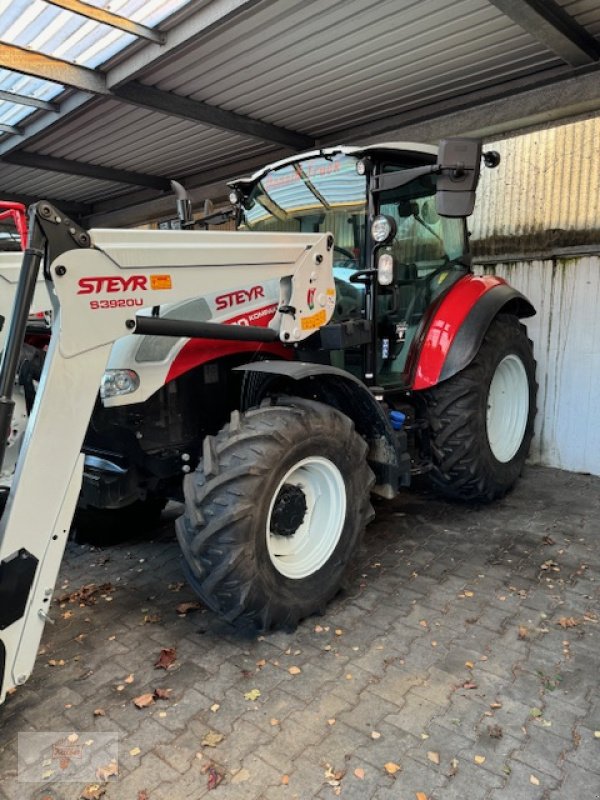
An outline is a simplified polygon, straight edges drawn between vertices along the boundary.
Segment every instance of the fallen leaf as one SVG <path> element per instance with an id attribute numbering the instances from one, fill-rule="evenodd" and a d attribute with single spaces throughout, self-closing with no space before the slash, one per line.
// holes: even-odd
<path id="1" fill-rule="evenodd" d="M 153 695 L 155 699 L 168 700 L 173 689 L 167 688 L 168 689 L 163 688 L 155 688 Z"/>
<path id="2" fill-rule="evenodd" d="M 581 620 L 577 620 L 576 618 L 572 617 L 566 617 L 562 616 L 564 617 L 560 617 L 557 623 L 559 625 L 564 629 L 575 627 L 581 624 Z"/>
<path id="3" fill-rule="evenodd" d="M 375 740 L 377 740 L 381 738 L 381 733 L 375 730 L 371 732 L 371 738 Z"/>
<path id="4" fill-rule="evenodd" d="M 201 604 L 198 602 L 184 602 L 177 605 L 176 609 L 176 613 L 182 616 L 184 616 L 193 611 L 197 610 L 201 608 Z"/>
<path id="5" fill-rule="evenodd" d="M 160 652 L 159 658 L 155 664 L 155 669 L 164 669 L 166 670 L 171 669 L 176 659 L 176 648 L 163 648 Z"/>
<path id="6" fill-rule="evenodd" d="M 469 590 L 465 590 L 464 592 L 464 596 L 469 598 L 474 596 L 474 592 Z"/>
<path id="7" fill-rule="evenodd" d="M 149 800 L 149 796 L 147 792 L 148 791 L 144 789 L 138 791 L 138 795 L 137 800 Z"/>
<path id="8" fill-rule="evenodd" d="M 224 735 L 215 731 L 209 731 L 204 737 L 202 741 L 202 745 L 210 747 L 216 747 L 219 743 L 223 741 Z"/>
<path id="9" fill-rule="evenodd" d="M 94 710 L 93 715 L 96 716 L 105 716 L 105 713 L 104 709 L 100 708 L 98 708 Z"/>
<path id="10" fill-rule="evenodd" d="M 538 707 L 535 707 L 531 708 L 529 713 L 531 717 L 536 718 L 541 717 L 542 713 L 541 709 L 537 708 Z"/>
<path id="11" fill-rule="evenodd" d="M 449 777 L 453 777 L 457 774 L 458 770 L 459 763 L 458 759 L 454 758 L 453 758 L 450 763 L 450 769 L 448 775 Z"/>
<path id="12" fill-rule="evenodd" d="M 275 718 L 272 718 L 270 721 L 271 726 L 275 726 L 279 724 L 279 720 Z"/>
<path id="13" fill-rule="evenodd" d="M 160 622 L 161 618 L 160 614 L 149 614 L 144 616 L 143 624 L 155 624 Z"/>
<path id="14" fill-rule="evenodd" d="M 481 765 L 486 762 L 486 757 L 481 755 L 475 755 L 474 760 L 475 764 Z"/>
<path id="15" fill-rule="evenodd" d="M 502 707 L 502 703 L 498 701 L 497 701 L 490 703 L 490 708 L 495 709 L 503 708 Z"/>
<path id="16" fill-rule="evenodd" d="M 429 627 L 427 620 L 423 619 L 419 621 L 419 625 L 422 627 L 427 628 Z"/>
<path id="17" fill-rule="evenodd" d="M 429 800 L 424 792 L 416 792 L 416 800 Z"/>
<path id="18" fill-rule="evenodd" d="M 219 709 L 221 704 L 215 703 L 210 707 L 211 712 L 216 713 Z"/>
<path id="19" fill-rule="evenodd" d="M 440 757 L 438 752 L 433 751 L 429 751 L 428 750 L 427 755 L 428 760 L 437 765 L 441 764 L 440 763 Z"/>
<path id="20" fill-rule="evenodd" d="M 210 767 L 208 771 L 209 776 L 207 784 L 208 790 L 212 790 L 216 789 L 223 780 L 223 775 L 213 767 Z"/>
<path id="21" fill-rule="evenodd" d="M 488 728 L 488 733 L 491 738 L 495 738 L 497 739 L 502 738 L 503 734 L 503 730 L 501 726 L 497 725 L 489 725 Z"/>
<path id="22" fill-rule="evenodd" d="M 294 675 L 294 676 L 300 674 L 302 671 L 299 667 L 295 666 L 291 666 L 288 670 L 289 674 Z"/>
<path id="23" fill-rule="evenodd" d="M 138 747 L 135 747 L 129 751 L 131 756 L 135 757 L 136 756 L 140 755 L 141 751 L 142 750 Z"/>
<path id="24" fill-rule="evenodd" d="M 96 770 L 96 776 L 100 781 L 105 782 L 112 776 L 118 776 L 118 767 L 116 761 L 112 761 L 104 766 L 98 767 Z"/>
<path id="25" fill-rule="evenodd" d="M 285 774 L 281 776 L 281 784 L 286 785 L 290 784 L 289 783 L 289 775 Z"/>
<path id="26" fill-rule="evenodd" d="M 238 784 L 247 781 L 251 777 L 251 773 L 248 769 L 242 768 L 235 773 L 231 778 L 230 783 L 234 784 Z"/>
<path id="27" fill-rule="evenodd" d="M 336 636 L 340 636 L 343 635 L 343 629 L 341 629 L 337 628 L 339 629 L 335 629 L 335 634 Z"/>
<path id="28" fill-rule="evenodd" d="M 67 602 L 76 603 L 86 606 L 92 605 L 96 603 L 99 595 L 114 591 L 113 587 L 109 582 L 98 586 L 94 583 L 90 583 L 71 593 L 55 599 L 58 604 Z"/>
<path id="29" fill-rule="evenodd" d="M 540 785 L 540 782 L 538 778 L 533 774 L 531 774 L 529 778 L 529 782 L 533 785 L 538 786 Z"/>
<path id="30" fill-rule="evenodd" d="M 244 696 L 245 699 L 250 701 L 254 701 L 258 699 L 261 695 L 261 693 L 259 689 L 255 688 L 245 693 Z"/>
<path id="31" fill-rule="evenodd" d="M 594 731 L 594 738 L 600 739 L 600 732 L 599 730 L 595 730 L 597 731 Z"/>
<path id="32" fill-rule="evenodd" d="M 328 725 L 332 726 L 336 724 L 336 720 L 335 718 L 331 718 L 327 720 Z"/>
<path id="33" fill-rule="evenodd" d="M 466 681 L 461 685 L 460 689 L 461 688 L 469 690 L 478 688 L 478 684 L 472 681 Z"/>
<path id="34" fill-rule="evenodd" d="M 474 663 L 471 661 L 466 661 L 465 663 L 465 667 L 468 669 L 473 669 L 474 667 Z"/>
<path id="35" fill-rule="evenodd" d="M 260 660 L 256 662 L 256 666 L 260 669 L 262 669 L 266 664 L 267 663 L 265 659 L 260 659 Z"/>
<path id="36" fill-rule="evenodd" d="M 529 630 L 526 626 L 522 625 L 521 624 L 518 628 L 518 638 L 521 640 L 525 640 L 529 638 Z"/>
<path id="37" fill-rule="evenodd" d="M 48 665 L 53 667 L 56 666 L 62 666 L 66 665 L 64 659 L 51 659 L 48 661 Z"/>
<path id="38" fill-rule="evenodd" d="M 67 611 L 66 611 L 62 614 L 62 618 L 66 620 L 69 619 L 74 616 L 74 612 L 69 610 Z"/>
<path id="39" fill-rule="evenodd" d="M 357 779 L 362 780 L 364 780 L 365 774 L 365 770 L 361 768 L 356 768 L 353 773 Z"/>
<path id="40" fill-rule="evenodd" d="M 314 632 L 318 633 L 322 633 L 324 629 L 321 625 L 315 625 L 314 630 Z"/>
<path id="41" fill-rule="evenodd" d="M 83 790 L 80 796 L 81 800 L 99 800 L 106 792 L 106 788 L 101 786 L 98 784 L 88 784 Z"/>
<path id="42" fill-rule="evenodd" d="M 69 743 L 74 743 L 78 741 L 79 739 L 79 735 L 75 733 L 71 733 L 68 737 L 67 735 L 67 741 L 71 742 Z"/>
<path id="43" fill-rule="evenodd" d="M 176 582 L 168 585 L 168 589 L 174 592 L 178 592 L 185 586 L 184 582 Z"/>
<path id="44" fill-rule="evenodd" d="M 129 684 L 133 683 L 134 681 L 134 676 L 135 675 L 131 674 L 124 679 L 124 683 Z"/>
<path id="45" fill-rule="evenodd" d="M 132 702 L 133 702 L 136 707 L 141 709 L 149 706 L 153 704 L 155 699 L 153 693 L 146 693 L 134 698 Z"/>
<path id="46" fill-rule="evenodd" d="M 393 762 L 387 762 L 384 766 L 385 770 L 388 774 L 393 775 L 402 769 L 401 766 Z"/>
<path id="47" fill-rule="evenodd" d="M 550 536 L 549 535 L 545 535 L 542 539 L 542 544 L 550 546 L 555 544 L 555 540 Z"/>

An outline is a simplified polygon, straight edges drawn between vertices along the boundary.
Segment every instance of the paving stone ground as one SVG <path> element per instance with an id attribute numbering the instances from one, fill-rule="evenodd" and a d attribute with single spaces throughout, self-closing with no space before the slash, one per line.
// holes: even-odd
<path id="1" fill-rule="evenodd" d="M 387 800 L 593 800 L 600 798 L 600 693 L 598 689 L 600 594 L 600 479 L 531 466 L 515 491 L 494 506 L 468 507 L 443 502 L 423 493 L 405 493 L 392 503 L 378 503 L 376 521 L 370 526 L 357 578 L 349 592 L 332 603 L 324 617 L 304 621 L 295 632 L 255 636 L 237 633 L 203 609 L 179 617 L 177 604 L 195 600 L 183 578 L 172 523 L 168 519 L 153 540 L 97 549 L 69 543 L 56 594 L 62 596 L 92 582 L 111 584 L 91 607 L 69 602 L 54 606 L 55 626 L 48 626 L 33 677 L 0 707 L 0 796 L 9 800 L 77 800 L 84 783 L 23 783 L 17 781 L 17 734 L 37 731 L 119 733 L 119 775 L 100 785 L 106 800 L 194 800 L 208 796 L 211 773 L 224 776 L 214 795 L 217 800 L 296 800 L 333 798 Z M 138 710 L 132 699 L 160 688 L 172 689 L 170 697 Z M 168 671 L 153 668 L 162 648 L 176 648 L 176 661 Z M 202 744 L 210 732 L 214 746 Z"/>

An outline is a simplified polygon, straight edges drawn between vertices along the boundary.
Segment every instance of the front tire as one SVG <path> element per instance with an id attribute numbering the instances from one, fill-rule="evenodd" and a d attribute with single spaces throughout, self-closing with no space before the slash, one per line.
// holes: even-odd
<path id="1" fill-rule="evenodd" d="M 217 436 L 205 439 L 204 456 L 195 473 L 186 476 L 184 483 L 186 511 L 177 521 L 177 533 L 190 583 L 205 604 L 229 622 L 266 630 L 278 627 L 293 627 L 303 618 L 323 611 L 329 600 L 342 588 L 353 570 L 363 530 L 373 516 L 369 491 L 375 479 L 366 462 L 367 446 L 350 419 L 333 408 L 314 401 L 295 398 L 281 398 L 276 405 L 264 404 L 243 414 L 236 412 Z"/>
<path id="2" fill-rule="evenodd" d="M 488 502 L 501 497 L 513 486 L 521 473 L 530 448 L 536 409 L 537 388 L 532 343 L 527 337 L 526 329 L 513 315 L 498 315 L 490 325 L 479 351 L 472 362 L 461 372 L 423 393 L 426 403 L 434 470 L 428 475 L 433 488 L 450 498 L 469 501 Z"/>

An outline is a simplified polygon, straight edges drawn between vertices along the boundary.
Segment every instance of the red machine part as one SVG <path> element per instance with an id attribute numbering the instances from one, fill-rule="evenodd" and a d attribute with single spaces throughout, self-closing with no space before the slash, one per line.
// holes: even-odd
<path id="1" fill-rule="evenodd" d="M 27 224 L 26 207 L 21 203 L 6 201 L 0 201 L 0 220 L 12 217 L 21 241 L 21 246 L 24 251 L 26 247 L 28 232 Z"/>
<path id="2" fill-rule="evenodd" d="M 281 344 L 277 342 L 269 343 L 259 343 L 240 341 L 224 341 L 204 339 L 190 339 L 182 348 L 173 361 L 166 378 L 167 383 L 194 368 L 217 359 L 243 352 L 267 354 L 288 360 L 293 358 L 293 354 Z M 267 327 L 277 308 L 276 303 L 259 309 L 254 309 L 226 320 L 226 324 L 254 325 L 260 327 Z"/>
<path id="3" fill-rule="evenodd" d="M 424 335 L 412 345 L 417 349 L 409 369 L 413 377 L 411 388 L 415 390 L 427 389 L 435 385 L 439 380 L 446 358 L 460 328 L 471 310 L 486 293 L 498 286 L 506 283 L 503 279 L 493 276 L 475 276 L 469 273 L 456 282 L 443 297 L 438 305 L 432 308 L 431 317 L 426 323 Z"/>

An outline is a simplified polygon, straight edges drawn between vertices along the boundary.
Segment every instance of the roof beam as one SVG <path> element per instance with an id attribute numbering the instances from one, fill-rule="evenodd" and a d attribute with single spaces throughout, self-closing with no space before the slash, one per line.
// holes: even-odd
<path id="1" fill-rule="evenodd" d="M 582 26 L 574 19 L 554 0 L 489 0 L 489 2 L 571 66 L 580 66 L 597 62 L 600 58 L 600 43 Z"/>
<path id="2" fill-rule="evenodd" d="M 181 96 L 133 81 L 115 88 L 113 92 L 118 98 L 147 109 L 153 109 L 174 116 L 203 123 L 211 127 L 237 132 L 254 138 L 299 150 L 314 146 L 314 139 L 299 133 L 216 107 L 200 101 Z"/>
<path id="3" fill-rule="evenodd" d="M 27 206 L 37 202 L 41 199 L 45 199 L 50 203 L 71 216 L 83 217 L 89 214 L 92 208 L 90 205 L 74 201 L 63 199 L 56 199 L 47 197 L 41 198 L 38 196 L 25 195 L 17 193 L 9 193 L 2 191 L 2 200 L 13 202 L 19 202 Z"/>
<path id="4" fill-rule="evenodd" d="M 170 191 L 170 181 L 161 177 L 60 158 L 53 157 L 43 154 L 24 151 L 17 151 L 3 155 L 1 161 L 15 165 L 48 171 L 54 171 L 70 175 L 79 175 L 100 180 L 147 187 L 161 191 L 165 190 Z"/>
<path id="5" fill-rule="evenodd" d="M 76 65 L 70 62 L 6 43 L 0 41 L 0 68 L 6 69 L 50 81 L 59 84 L 95 94 L 108 94 L 105 75 L 98 71 Z"/>
<path id="6" fill-rule="evenodd" d="M 147 40 L 161 44 L 166 40 L 163 33 L 106 10 L 78 0 L 45 0 L 45 2 L 87 18 Z"/>
<path id="7" fill-rule="evenodd" d="M 0 90 L 0 101 L 5 101 L 14 103 L 18 105 L 30 106 L 36 108 L 57 113 L 59 111 L 59 107 L 57 104 L 32 97 L 15 93 L 10 91 Z"/>

